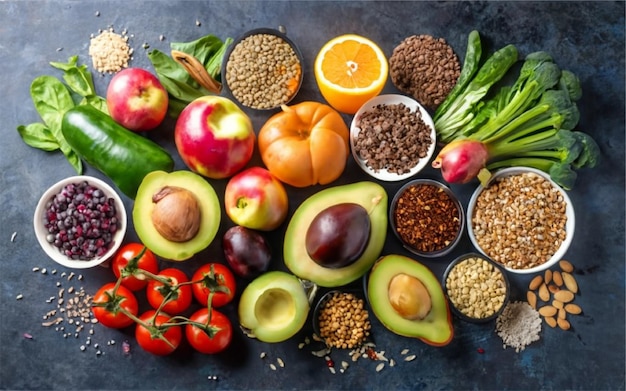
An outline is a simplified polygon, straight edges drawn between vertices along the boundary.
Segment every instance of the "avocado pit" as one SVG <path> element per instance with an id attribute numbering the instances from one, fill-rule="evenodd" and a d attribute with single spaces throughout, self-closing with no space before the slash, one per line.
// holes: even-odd
<path id="1" fill-rule="evenodd" d="M 339 268 L 349 266 L 361 257 L 369 241 L 371 229 L 371 222 L 367 210 L 360 204 L 346 202 L 329 206 L 318 213 L 311 222 L 306 233 L 305 245 L 309 257 L 319 265 L 328 268 Z"/>
<path id="2" fill-rule="evenodd" d="M 388 299 L 393 309 L 401 316 L 405 319 L 412 320 L 420 320 L 425 318 L 430 312 L 432 305 L 432 301 L 427 289 L 419 279 L 413 276 L 403 273 L 399 273 L 392 277 L 389 283 L 388 290 Z"/>
<path id="3" fill-rule="evenodd" d="M 201 208 L 195 195 L 190 191 L 181 187 L 171 186 L 165 186 L 160 189 L 152 196 L 152 200 L 154 207 L 151 216 L 153 224 L 158 233 L 166 239 L 175 242 L 185 242 L 194 238 L 197 234 L 200 228 L 201 222 Z"/>

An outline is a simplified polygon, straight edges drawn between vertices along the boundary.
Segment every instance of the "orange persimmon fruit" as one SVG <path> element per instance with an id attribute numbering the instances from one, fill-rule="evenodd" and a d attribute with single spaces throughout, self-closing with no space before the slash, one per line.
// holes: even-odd
<path id="1" fill-rule="evenodd" d="M 344 171 L 350 151 L 349 142 L 349 130 L 342 117 L 338 112 L 328 105 L 312 101 L 306 101 L 292 106 L 282 105 L 282 111 L 271 116 L 259 131 L 258 136 L 258 145 L 262 160 L 269 171 L 282 182 L 295 187 L 304 187 L 320 184 L 324 185 L 332 182 L 338 178 Z"/>

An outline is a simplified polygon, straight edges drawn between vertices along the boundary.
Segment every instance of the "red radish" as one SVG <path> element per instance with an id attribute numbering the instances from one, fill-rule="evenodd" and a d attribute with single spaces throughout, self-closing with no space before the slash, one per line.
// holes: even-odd
<path id="1" fill-rule="evenodd" d="M 432 163 L 432 168 L 440 168 L 444 179 L 449 183 L 466 183 L 475 178 L 476 178 L 481 169 L 485 168 L 489 155 L 486 145 L 479 141 L 466 139 L 457 139 L 444 146 Z"/>

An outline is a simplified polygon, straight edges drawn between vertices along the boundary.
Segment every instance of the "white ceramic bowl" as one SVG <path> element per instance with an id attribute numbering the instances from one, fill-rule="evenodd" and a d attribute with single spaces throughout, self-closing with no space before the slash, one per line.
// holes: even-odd
<path id="1" fill-rule="evenodd" d="M 90 268 L 101 264 L 109 259 L 118 249 L 122 243 L 127 229 L 127 217 L 125 208 L 122 200 L 116 191 L 105 182 L 97 178 L 89 176 L 73 176 L 64 179 L 56 183 L 47 189 L 41 197 L 36 207 L 33 222 L 36 236 L 41 247 L 49 257 L 59 264 L 68 268 L 81 269 Z M 45 213 L 47 209 L 47 203 L 54 197 L 61 192 L 64 187 L 69 184 L 82 182 L 87 181 L 90 185 L 94 186 L 103 191 L 106 196 L 114 199 L 117 212 L 118 227 L 112 239 L 111 245 L 107 252 L 101 256 L 97 256 L 88 260 L 78 260 L 72 259 L 65 255 L 60 250 L 47 240 L 48 231 L 45 225 Z"/>
<path id="2" fill-rule="evenodd" d="M 383 181 L 399 181 L 404 180 L 413 176 L 420 172 L 429 162 L 434 152 L 436 145 L 436 136 L 435 127 L 432 119 L 426 109 L 415 100 L 409 97 L 398 94 L 387 94 L 377 96 L 366 102 L 355 114 L 351 123 L 350 132 L 350 141 L 352 153 L 354 158 L 361 169 L 376 179 Z M 367 165 L 367 161 L 360 157 L 355 147 L 355 141 L 361 130 L 357 125 L 360 121 L 360 117 L 366 112 L 370 111 L 378 105 L 386 105 L 399 104 L 403 104 L 414 112 L 419 110 L 423 122 L 430 127 L 431 131 L 430 137 L 432 142 L 425 157 L 419 160 L 417 164 L 406 173 L 402 174 L 394 173 L 384 169 L 376 170 Z"/>
<path id="3" fill-rule="evenodd" d="M 550 179 L 549 175 L 542 171 L 533 168 L 525 167 L 512 167 L 499 170 L 492 174 L 492 177 L 487 185 L 488 186 L 499 178 L 531 172 L 539 175 L 548 180 L 561 194 L 566 205 L 566 215 L 567 219 L 565 228 L 566 232 L 566 236 L 557 251 L 544 263 L 530 268 L 522 269 L 518 269 L 503 265 L 506 270 L 513 273 L 522 274 L 530 274 L 539 272 L 547 269 L 553 266 L 560 260 L 561 260 L 567 251 L 573 239 L 575 228 L 575 215 L 572 203 L 566 192 L 559 186 L 555 182 Z M 466 215 L 468 231 L 469 237 L 474 247 L 484 255 L 490 256 L 487 252 L 480 247 L 475 235 L 472 220 L 478 197 L 485 188 L 484 186 L 479 186 L 472 195 L 469 202 Z"/>

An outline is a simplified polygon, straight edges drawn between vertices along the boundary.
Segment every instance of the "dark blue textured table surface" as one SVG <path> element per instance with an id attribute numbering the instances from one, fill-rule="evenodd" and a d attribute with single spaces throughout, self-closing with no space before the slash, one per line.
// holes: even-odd
<path id="1" fill-rule="evenodd" d="M 119 1 L 0 1 L 0 83 L 2 87 L 0 161 L 2 220 L 0 230 L 0 389 L 410 389 L 567 389 L 608 390 L 625 388 L 624 237 L 625 117 L 624 84 L 624 2 L 407 2 Z M 144 44 L 168 52 L 170 42 L 187 42 L 211 33 L 225 40 L 257 27 L 285 27 L 289 37 L 298 44 L 304 55 L 304 84 L 295 101 L 323 100 L 315 85 L 312 66 L 316 53 L 327 40 L 344 33 L 359 33 L 377 42 L 388 56 L 405 37 L 421 33 L 445 38 L 462 59 L 469 31 L 478 30 L 489 49 L 515 43 L 522 55 L 539 50 L 550 52 L 561 67 L 572 70 L 583 82 L 579 128 L 596 138 L 604 155 L 600 166 L 592 170 L 581 170 L 576 186 L 569 194 L 575 206 L 577 227 L 574 241 L 566 256 L 576 267 L 581 293 L 577 300 L 585 312 L 571 319 L 572 327 L 568 332 L 543 326 L 540 339 L 521 352 L 504 348 L 492 324 L 474 325 L 454 320 L 455 337 L 447 347 L 438 348 L 390 333 L 375 320 L 373 326 L 377 347 L 399 363 L 376 373 L 376 363 L 365 359 L 352 363 L 345 373 L 330 374 L 323 360 L 312 355 L 310 344 L 302 349 L 298 346 L 312 331 L 309 321 L 301 332 L 286 342 L 271 345 L 248 339 L 237 331 L 232 345 L 225 353 L 213 356 L 199 355 L 186 346 L 168 358 L 150 356 L 134 344 L 132 330 L 116 331 L 95 324 L 93 336 L 83 331 L 78 338 L 41 325 L 43 316 L 55 305 L 46 301 L 58 291 L 56 282 L 92 293 L 105 282 L 112 281 L 112 274 L 103 268 L 81 271 L 83 279 L 62 277 L 67 270 L 54 264 L 38 246 L 32 227 L 33 209 L 44 190 L 58 180 L 76 174 L 61 154 L 32 149 L 22 142 L 16 130 L 17 125 L 40 121 L 28 93 L 32 79 L 42 74 L 61 75 L 47 63 L 78 54 L 81 62 L 90 64 L 88 54 L 90 35 L 111 26 L 128 32 L 134 52 L 132 66 L 151 68 Z M 175 155 L 177 169 L 186 169 L 174 148 L 171 120 L 149 135 Z M 450 260 L 472 249 L 467 237 L 451 255 L 423 261 L 439 277 Z M 188 271 L 209 260 L 220 259 L 220 246 L 215 244 L 180 267 Z M 343 176 L 334 185 L 369 179 L 351 159 Z M 514 301 L 523 299 L 530 277 L 511 276 Z M 307 196 L 320 188 L 290 189 L 291 212 Z M 451 186 L 465 206 L 477 183 Z M 390 234 L 382 252 L 407 254 Z M 284 226 L 269 236 L 280 255 Z M 95 76 L 97 91 L 102 95 L 111 76 Z M 249 112 L 257 131 L 269 114 Z M 280 356 L 287 365 L 273 372 L 268 365 Z M 418 358 L 406 363 L 401 353 L 406 348 Z M 224 310 L 233 322 L 237 322 L 235 305 Z M 122 351 L 122 341 L 129 340 L 131 351 L 127 356 Z M 402 183 L 384 185 L 391 196 Z M 221 195 L 226 181 L 211 181 Z M 438 173 L 427 169 L 420 176 L 438 178 Z M 90 166 L 85 174 L 106 178 Z M 271 267 L 285 269 L 278 255 Z M 126 240 L 137 239 L 131 225 Z M 220 235 L 231 223 L 224 217 Z M 384 92 L 397 92 L 389 81 Z M 333 356 L 337 362 L 348 357 L 342 353 Z M 35 268 L 47 268 L 47 274 L 31 271 Z M 257 151 L 251 164 L 261 164 Z M 127 210 L 132 210 L 132 200 L 125 198 Z M 91 344 L 80 350 L 89 337 Z M 96 343 L 103 354 L 97 355 Z"/>

